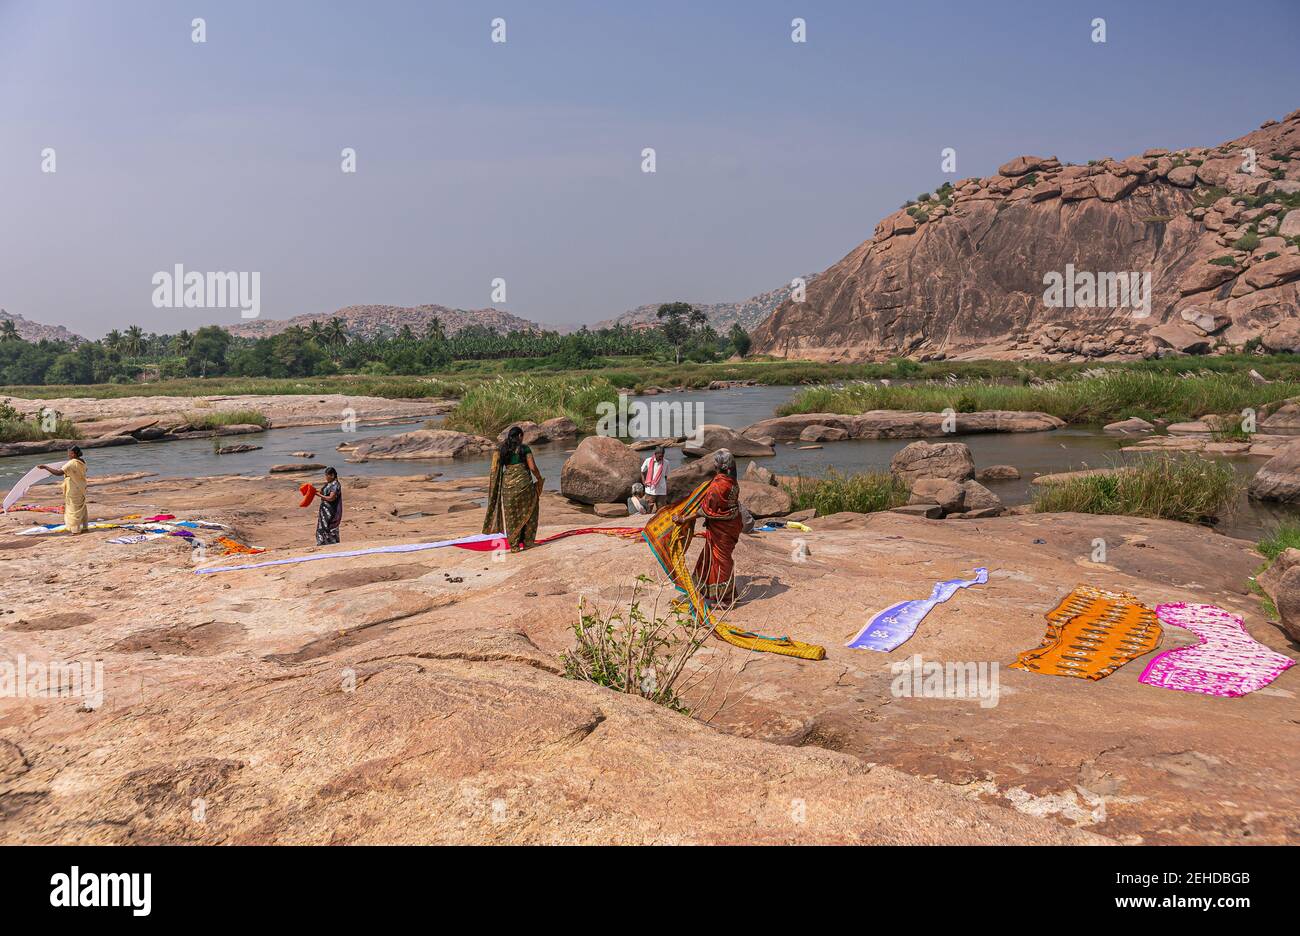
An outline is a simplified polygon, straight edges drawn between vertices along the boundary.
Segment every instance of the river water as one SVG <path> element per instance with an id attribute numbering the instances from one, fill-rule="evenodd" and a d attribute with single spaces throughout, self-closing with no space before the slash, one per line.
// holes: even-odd
<path id="1" fill-rule="evenodd" d="M 347 476 L 437 474 L 446 479 L 486 475 L 490 458 L 383 460 L 352 464 L 335 448 L 342 442 L 423 428 L 424 420 L 411 423 L 359 428 L 355 434 L 344 434 L 337 425 L 278 429 L 258 434 L 220 438 L 222 446 L 245 443 L 263 446 L 258 451 L 216 456 L 211 440 L 193 440 L 90 449 L 85 453 L 91 476 L 147 471 L 166 477 L 200 477 L 218 475 L 265 475 L 272 464 L 305 461 L 335 466 L 346 483 Z M 1094 429 L 1069 428 L 1050 432 L 987 434 L 951 437 L 969 445 L 978 468 L 1001 464 L 1017 466 L 1022 476 L 1019 481 L 991 482 L 987 485 L 1008 505 L 1028 502 L 1034 475 L 1123 464 L 1126 458 L 1117 439 Z M 830 467 L 845 472 L 886 471 L 893 455 L 912 440 L 855 440 L 825 443 L 821 449 L 800 450 L 797 445 L 777 444 L 775 456 L 753 460 L 780 474 L 822 475 Z M 790 399 L 798 388 L 761 386 L 679 393 L 631 399 L 700 405 L 700 421 L 738 429 L 774 415 L 778 407 Z M 1297 511 L 1250 502 L 1244 496 L 1236 512 L 1219 526 L 1223 532 L 1253 540 L 1283 517 L 1297 518 Z M 558 489 L 560 468 L 574 446 L 570 443 L 534 446 L 535 458 L 552 491 Z M 0 490 L 6 490 L 33 465 L 61 461 L 61 454 L 0 458 Z M 1258 458 L 1234 458 L 1228 460 L 1243 478 L 1249 478 L 1265 460 Z M 314 474 L 284 474 L 286 489 L 295 488 Z M 684 459 L 679 450 L 668 449 L 670 469 Z M 295 451 L 315 453 L 311 460 L 292 456 Z M 749 458 L 738 460 L 742 474 Z"/>

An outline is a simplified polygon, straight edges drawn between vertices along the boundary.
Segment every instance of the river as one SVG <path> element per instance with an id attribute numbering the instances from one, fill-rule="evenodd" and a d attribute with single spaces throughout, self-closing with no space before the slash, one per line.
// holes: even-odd
<path id="1" fill-rule="evenodd" d="M 490 458 L 411 460 L 377 460 L 352 465 L 335 449 L 342 440 L 393 434 L 424 427 L 422 422 L 357 428 L 355 435 L 345 435 L 338 425 L 278 429 L 254 435 L 223 437 L 221 445 L 254 444 L 262 448 L 246 453 L 216 456 L 211 440 L 192 440 L 90 449 L 85 454 L 91 476 L 148 471 L 163 477 L 200 477 L 216 475 L 264 475 L 273 464 L 306 461 L 335 466 L 346 483 L 347 476 L 437 474 L 446 479 L 486 475 Z M 1028 502 L 1034 475 L 1122 464 L 1126 458 L 1117 439 L 1096 429 L 1069 428 L 1050 432 L 984 434 L 953 437 L 969 445 L 978 468 L 1001 464 L 1017 466 L 1023 476 L 1017 481 L 989 482 L 988 487 L 1009 505 Z M 911 440 L 855 440 L 826 443 L 821 449 L 802 450 L 796 445 L 777 444 L 775 457 L 754 459 L 777 473 L 816 476 L 831 468 L 846 472 L 887 470 L 893 455 Z M 774 415 L 777 408 L 793 396 L 798 388 L 758 386 L 632 398 L 639 400 L 701 405 L 702 422 L 740 428 Z M 1254 540 L 1283 517 L 1296 519 L 1296 510 L 1252 502 L 1243 496 L 1236 512 L 1219 525 L 1224 533 Z M 535 457 L 550 489 L 558 489 L 560 469 L 573 443 L 534 446 Z M 37 464 L 62 461 L 59 454 L 0 458 L 0 490 L 6 490 L 28 469 Z M 1265 459 L 1244 457 L 1227 459 L 1243 478 L 1251 477 Z M 296 488 L 309 475 L 285 474 L 286 487 Z M 684 459 L 678 449 L 668 449 L 670 468 Z M 311 460 L 293 457 L 296 450 L 315 453 Z M 738 468 L 743 473 L 749 459 L 741 459 Z"/>

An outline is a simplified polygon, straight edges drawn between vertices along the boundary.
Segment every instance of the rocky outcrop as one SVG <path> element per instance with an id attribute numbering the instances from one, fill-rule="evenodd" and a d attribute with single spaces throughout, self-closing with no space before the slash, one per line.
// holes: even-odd
<path id="1" fill-rule="evenodd" d="M 587 504 L 621 503 L 631 496 L 632 486 L 639 478 L 640 459 L 631 448 L 615 438 L 590 435 L 581 441 L 574 452 L 565 462 L 561 471 L 561 493 L 572 500 Z"/>
<path id="2" fill-rule="evenodd" d="M 1300 503 L 1300 439 L 1285 446 L 1279 453 L 1264 464 L 1250 481 L 1248 489 L 1249 495 L 1256 499 L 1289 503 Z"/>
<path id="3" fill-rule="evenodd" d="M 490 452 L 497 445 L 491 440 L 466 433 L 449 430 L 426 429 L 380 437 L 359 443 L 352 447 L 349 461 L 361 462 L 373 459 L 420 459 L 480 456 Z"/>
<path id="4" fill-rule="evenodd" d="M 770 438 L 776 441 L 832 441 L 831 436 L 853 439 L 926 438 L 958 434 L 1009 433 L 1047 431 L 1063 427 L 1065 421 L 1046 413 L 1010 411 L 987 411 L 953 414 L 883 410 L 874 410 L 855 415 L 817 413 L 781 416 L 759 421 L 742 430 L 742 434 L 751 438 Z M 821 435 L 823 439 L 805 438 L 805 434 Z"/>
<path id="5" fill-rule="evenodd" d="M 770 440 L 764 442 L 761 437 L 749 434 L 747 429 L 742 433 L 726 426 L 714 424 L 707 424 L 698 427 L 697 432 L 688 438 L 682 446 L 683 453 L 692 457 L 702 457 L 720 449 L 728 449 L 735 457 L 757 457 L 772 456 L 775 452 Z"/>
<path id="6" fill-rule="evenodd" d="M 432 304 L 409 307 L 369 304 L 348 306 L 331 312 L 303 314 L 287 319 L 260 318 L 222 327 L 238 337 L 257 338 L 276 335 L 291 327 L 308 328 L 314 324 L 327 325 L 339 318 L 347 335 L 364 338 L 393 337 L 407 327 L 416 335 L 423 335 L 436 318 L 450 336 L 471 325 L 493 328 L 499 332 L 540 331 L 541 326 L 500 309 L 491 307 L 472 310 L 458 309 Z"/>
<path id="7" fill-rule="evenodd" d="M 1000 499 L 976 480 L 968 480 L 960 482 L 940 477 L 920 477 L 913 484 L 908 506 L 932 505 L 938 508 L 938 515 L 928 511 L 923 514 L 929 519 L 954 517 L 980 519 L 997 516 L 1003 512 L 1003 505 Z"/>
<path id="8" fill-rule="evenodd" d="M 892 457 L 890 469 L 892 475 L 910 486 L 920 479 L 944 479 L 960 483 L 974 478 L 975 468 L 973 457 L 967 444 L 953 442 L 932 444 L 921 440 L 907 445 Z"/>
<path id="9" fill-rule="evenodd" d="M 543 444 L 575 438 L 580 434 L 577 425 L 567 417 L 555 417 L 540 424 L 527 420 L 511 424 L 503 429 L 498 435 L 498 441 L 503 441 L 511 428 L 517 426 L 523 430 L 523 443 L 530 445 Z"/>
<path id="10" fill-rule="evenodd" d="M 873 236 L 819 276 L 807 289 L 805 301 L 786 300 L 753 334 L 755 352 L 825 361 L 867 360 L 902 354 L 925 360 L 959 356 L 1080 360 L 1091 358 L 1130 359 L 1177 353 L 1205 353 L 1260 337 L 1268 348 L 1296 343 L 1300 334 L 1285 323 L 1300 318 L 1300 296 L 1292 285 L 1300 276 L 1300 248 L 1282 232 L 1300 230 L 1300 207 L 1290 189 L 1300 183 L 1300 117 L 1295 113 L 1218 147 L 1149 152 L 1122 160 L 1102 159 L 1088 165 L 1061 165 L 1054 157 L 1022 156 L 1005 163 L 993 176 L 956 180 L 880 221 Z M 1139 274 L 1137 302 L 1120 292 L 1120 274 Z M 1253 173 L 1242 170 L 1245 149 L 1259 154 Z M 1053 275 L 1060 277 L 1062 295 L 1049 295 Z M 1149 308 L 1140 276 L 1150 274 Z"/>
<path id="11" fill-rule="evenodd" d="M 976 478 L 979 482 L 1017 480 L 1021 477 L 1021 472 L 1015 466 L 1007 465 L 993 465 L 977 471 Z"/>
<path id="12" fill-rule="evenodd" d="M 785 490 L 779 487 L 748 480 L 742 478 L 739 483 L 740 487 L 739 495 L 740 503 L 756 518 L 783 516 L 791 512 L 792 506 L 791 497 Z"/>

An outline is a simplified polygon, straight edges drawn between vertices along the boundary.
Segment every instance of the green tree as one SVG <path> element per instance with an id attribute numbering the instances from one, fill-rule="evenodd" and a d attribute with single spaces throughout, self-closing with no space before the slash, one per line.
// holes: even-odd
<path id="1" fill-rule="evenodd" d="M 707 323 L 707 316 L 701 311 L 684 302 L 680 301 L 661 305 L 656 312 L 665 338 L 674 350 L 675 362 L 680 364 L 684 347 L 690 342 L 696 330 Z"/>
<path id="2" fill-rule="evenodd" d="M 732 325 L 728 337 L 730 343 L 732 347 L 739 356 L 744 357 L 748 354 L 752 344 L 751 338 L 742 326 L 737 322 Z"/>

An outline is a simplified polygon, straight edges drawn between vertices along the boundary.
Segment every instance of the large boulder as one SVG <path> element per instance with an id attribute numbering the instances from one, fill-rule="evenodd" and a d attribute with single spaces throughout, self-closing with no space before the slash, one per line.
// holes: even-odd
<path id="1" fill-rule="evenodd" d="M 806 427 L 800 432 L 799 441 L 808 442 L 842 441 L 849 438 L 849 434 L 844 428 L 815 424 Z"/>
<path id="2" fill-rule="evenodd" d="M 908 445 L 895 454 L 891 462 L 890 471 L 895 477 L 911 486 L 920 478 L 942 478 L 958 482 L 973 479 L 975 472 L 974 461 L 968 446 L 958 442 L 934 443 L 919 441 Z"/>
<path id="3" fill-rule="evenodd" d="M 670 469 L 668 476 L 668 499 L 671 504 L 684 499 L 703 481 L 712 477 L 716 472 L 712 458 L 688 459 L 684 464 Z"/>
<path id="4" fill-rule="evenodd" d="M 613 437 L 590 436 L 583 439 L 562 467 L 560 489 L 562 494 L 572 500 L 592 505 L 623 502 L 631 495 L 632 485 L 639 480 L 640 459 L 631 448 Z"/>
<path id="5" fill-rule="evenodd" d="M 987 511 L 1001 512 L 1003 508 L 1002 500 L 976 480 L 967 480 L 961 486 L 964 497 L 965 510 L 969 512 L 980 511 L 980 517 L 996 515 L 993 513 L 983 513 Z"/>
<path id="6" fill-rule="evenodd" d="M 744 436 L 753 439 L 770 438 L 778 442 L 799 441 L 803 431 L 810 426 L 828 426 L 842 429 L 852 438 L 857 417 L 845 415 L 825 413 L 815 413 L 775 417 L 759 421 L 741 431 Z"/>
<path id="7" fill-rule="evenodd" d="M 757 462 L 750 462 L 744 474 L 743 479 L 757 483 L 775 486 L 777 483 L 775 475 L 769 470 L 763 467 Z"/>
<path id="8" fill-rule="evenodd" d="M 486 438 L 457 431 L 438 429 L 425 429 L 376 438 L 359 443 L 351 451 L 350 461 L 364 461 L 372 459 L 418 459 L 481 456 L 491 451 L 497 444 Z"/>
<path id="9" fill-rule="evenodd" d="M 542 444 L 550 441 L 550 437 L 540 425 L 535 422 L 525 420 L 517 423 L 513 423 L 502 430 L 498 436 L 498 441 L 503 441 L 510 430 L 517 425 L 523 432 L 523 442 L 528 445 Z"/>
<path id="10" fill-rule="evenodd" d="M 1103 427 L 1103 431 L 1108 434 L 1124 435 L 1151 432 L 1155 431 L 1155 426 L 1146 420 L 1139 417 L 1132 417 L 1127 419 L 1108 424 Z"/>
<path id="11" fill-rule="evenodd" d="M 1212 348 L 1212 341 L 1205 336 L 1199 334 L 1184 326 L 1172 323 L 1167 323 L 1151 329 L 1148 334 L 1156 340 L 1177 351 L 1188 354 L 1204 354 Z"/>
<path id="12" fill-rule="evenodd" d="M 683 454 L 693 457 L 700 457 L 721 449 L 727 449 L 737 457 L 758 457 L 775 455 L 773 444 L 753 435 L 745 435 L 726 426 L 714 424 L 707 424 L 699 427 L 696 433 L 688 438 L 682 447 Z"/>
<path id="13" fill-rule="evenodd" d="M 575 438 L 579 435 L 579 428 L 575 422 L 567 417 L 562 416 L 545 420 L 540 425 L 541 431 L 552 441 Z"/>
<path id="14" fill-rule="evenodd" d="M 1300 641 L 1300 567 L 1292 566 L 1281 577 L 1275 589 L 1273 597 L 1279 616 L 1281 627 L 1292 640 Z"/>
<path id="15" fill-rule="evenodd" d="M 1300 439 L 1290 443 L 1277 455 L 1272 458 L 1261 467 L 1250 482 L 1248 490 L 1251 497 L 1262 500 L 1278 501 L 1288 503 L 1300 503 Z"/>
<path id="16" fill-rule="evenodd" d="M 942 478 L 924 478 L 917 479 L 913 485 L 909 501 L 910 505 L 927 504 L 935 504 L 939 506 L 943 514 L 959 512 L 965 509 L 964 500 L 965 493 L 962 486 L 957 482 Z"/>
<path id="17" fill-rule="evenodd" d="M 756 518 L 786 515 L 792 510 L 791 496 L 782 488 L 747 480 L 740 479 L 740 503 Z"/>
<path id="18" fill-rule="evenodd" d="M 1275 600 L 1277 590 L 1285 573 L 1293 567 L 1300 565 L 1300 549 L 1288 548 L 1278 555 L 1272 562 L 1267 569 L 1256 576 L 1256 582 L 1267 595 Z"/>
<path id="19" fill-rule="evenodd" d="M 992 465 L 978 471 L 975 478 L 982 483 L 990 481 L 1019 480 L 1021 476 L 1019 469 L 1010 465 Z"/>

